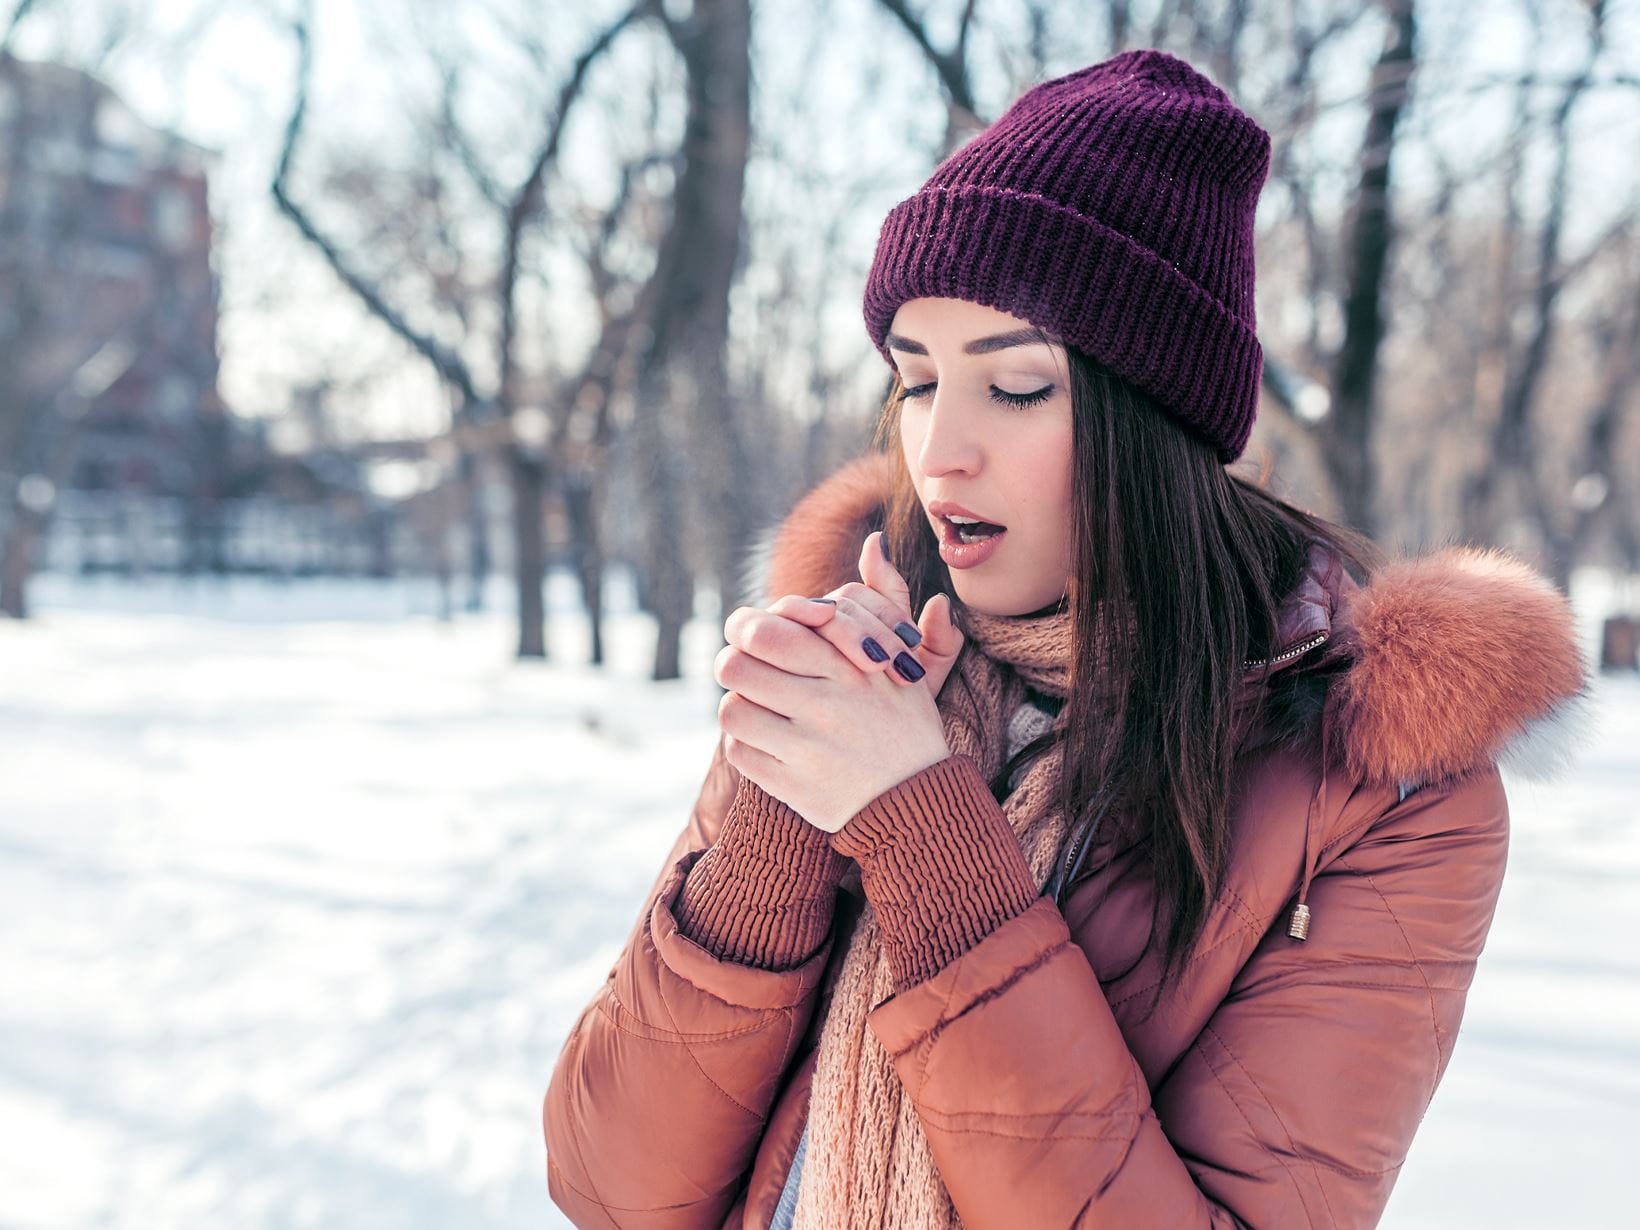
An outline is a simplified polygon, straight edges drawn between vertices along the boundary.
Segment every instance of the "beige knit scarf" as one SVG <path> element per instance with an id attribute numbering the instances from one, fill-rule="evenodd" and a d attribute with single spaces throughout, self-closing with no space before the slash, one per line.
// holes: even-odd
<path id="1" fill-rule="evenodd" d="M 851 935 L 819 1039 L 810 1110 L 809 1135 L 793 1230 L 944 1230 L 962 1225 L 937 1171 L 912 1100 L 905 1093 L 888 1054 L 865 1023 L 868 1012 L 892 993 L 892 979 L 870 902 L 866 902 Z M 1031 617 L 995 616 L 963 608 L 969 639 L 954 669 L 971 687 L 975 705 L 954 676 L 942 688 L 938 701 L 951 751 L 971 756 L 989 781 L 1004 764 L 1007 721 L 1025 697 L 1025 685 L 1061 698 L 1067 694 L 1072 650 L 1072 617 L 1068 609 Z M 1029 763 L 1002 806 L 1040 889 L 1048 877 L 1066 826 L 1057 802 L 1061 772 L 1061 743 Z"/>

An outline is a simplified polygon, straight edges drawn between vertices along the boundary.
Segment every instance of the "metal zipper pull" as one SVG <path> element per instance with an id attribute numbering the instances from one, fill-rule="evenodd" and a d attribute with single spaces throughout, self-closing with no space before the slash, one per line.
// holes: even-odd
<path id="1" fill-rule="evenodd" d="M 1301 940 L 1307 939 L 1309 931 L 1310 910 L 1308 906 L 1302 903 L 1295 906 L 1288 931 L 1289 937 Z"/>

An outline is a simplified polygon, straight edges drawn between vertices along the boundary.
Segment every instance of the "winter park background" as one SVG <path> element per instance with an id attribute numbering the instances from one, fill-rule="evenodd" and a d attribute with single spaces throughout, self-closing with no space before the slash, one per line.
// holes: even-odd
<path id="1" fill-rule="evenodd" d="M 514 1230 L 565 1225 L 546 1189 L 540 1104 L 565 1034 L 606 973 L 699 788 L 718 734 L 711 664 L 754 537 L 869 440 L 889 374 L 861 330 L 861 291 L 883 216 L 1028 86 L 1145 45 L 1198 63 L 1271 133 L 1273 160 L 1257 209 L 1259 412 L 1241 474 L 1404 555 L 1452 542 L 1511 549 L 1571 595 L 1595 681 L 1590 731 L 1557 783 L 1507 780 L 1513 829 L 1508 876 L 1453 1056 L 1389 1202 L 1388 1230 L 1576 1230 L 1634 1225 L 1633 1146 L 1640 1133 L 1640 201 L 1640 0 L 587 0 L 0 0 L 0 1230 Z"/>
<path id="2" fill-rule="evenodd" d="M 652 630 L 615 588 L 610 668 L 515 664 L 505 618 L 438 622 L 431 593 L 415 586 L 332 582 L 284 585 L 42 584 L 37 623 L 0 623 L 0 902 L 0 1223 L 10 1230 L 367 1227 L 395 1230 L 518 1230 L 566 1224 L 547 1198 L 538 1108 L 559 1044 L 606 971 L 694 796 L 715 740 L 714 627 L 697 620 L 686 637 L 692 677 L 658 685 L 645 678 Z M 1625 1223 L 1640 1089 L 1640 828 L 1640 679 L 1600 679 L 1595 734 L 1560 785 L 1509 783 L 1513 835 L 1507 881 L 1449 1069 L 1414 1144 L 1383 1224 L 1396 1229 L 1614 1227 Z M 557 577 L 553 650 L 564 663 L 584 657 L 584 633 Z M 1574 596 L 1583 610 L 1601 606 L 1603 576 L 1580 572 Z"/>

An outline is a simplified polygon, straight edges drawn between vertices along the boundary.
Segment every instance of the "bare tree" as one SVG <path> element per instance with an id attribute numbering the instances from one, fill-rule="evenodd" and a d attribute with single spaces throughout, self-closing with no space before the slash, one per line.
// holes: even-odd
<path id="1" fill-rule="evenodd" d="M 545 612 L 542 592 L 545 568 L 544 507 L 551 451 L 538 437 L 538 416 L 522 412 L 519 348 L 519 298 L 523 282 L 521 255 L 527 236 L 544 226 L 544 187 L 556 164 L 564 128 L 592 67 L 630 24 L 654 9 L 654 0 L 639 0 L 598 32 L 574 62 L 558 92 L 556 102 L 520 182 L 504 188 L 481 167 L 474 173 L 500 217 L 503 238 L 499 267 L 492 293 L 499 324 L 494 345 L 496 380 L 491 387 L 482 386 L 463 354 L 413 322 L 408 311 L 391 302 L 379 276 L 366 273 L 293 195 L 290 179 L 307 120 L 312 58 L 312 0 L 302 0 L 291 23 L 298 50 L 297 82 L 272 191 L 277 205 L 367 310 L 420 354 L 459 395 L 458 421 L 469 424 L 493 422 L 501 429 L 495 434 L 512 493 L 520 657 L 545 657 Z M 469 156 L 469 169 L 477 168 L 476 158 Z"/>
<path id="2" fill-rule="evenodd" d="M 1554 152 L 1546 213 L 1537 236 L 1535 269 L 1522 297 L 1512 284 L 1502 302 L 1511 308 L 1523 297 L 1530 304 L 1530 319 L 1523 338 L 1514 342 L 1516 313 L 1509 311 L 1497 322 L 1500 332 L 1510 343 L 1503 357 L 1506 375 L 1485 452 L 1467 485 L 1466 530 L 1474 539 L 1488 537 L 1513 514 L 1528 512 L 1549 543 L 1548 553 L 1559 560 L 1557 571 L 1567 573 L 1573 545 L 1557 527 L 1558 518 L 1535 447 L 1533 412 L 1542 395 L 1545 370 L 1560 322 L 1555 306 L 1571 275 L 1586 262 L 1565 262 L 1562 253 L 1574 144 L 1568 132 L 1572 116 L 1592 83 L 1595 64 L 1604 46 L 1604 2 L 1597 0 L 1590 7 L 1592 27 L 1581 69 L 1564 84 L 1546 132 Z M 1516 240 L 1520 216 L 1521 160 L 1517 152 L 1510 184 L 1510 248 Z M 1514 262 L 1506 259 L 1500 269 L 1506 276 Z M 1516 151 L 1524 151 L 1527 141 L 1523 134 Z M 1593 428 L 1598 435 L 1609 429 L 1598 425 Z M 1597 243 L 1592 251 L 1602 251 L 1605 243 Z M 1632 216 L 1620 229 L 1632 225 Z"/>
<path id="3" fill-rule="evenodd" d="M 580 373 L 570 382 L 574 391 L 560 398 L 551 436 L 556 443 L 556 466 L 562 477 L 560 488 L 573 545 L 577 573 L 590 626 L 590 660 L 595 666 L 604 662 L 603 597 L 606 537 L 599 517 L 608 497 L 610 457 L 616 431 L 614 407 L 618 390 L 631 384 L 630 368 L 637 351 L 633 339 L 653 310 L 654 283 L 637 284 L 614 269 L 610 251 L 624 216 L 645 198 L 638 185 L 646 172 L 663 160 L 658 154 L 641 155 L 622 166 L 615 200 L 605 211 L 585 211 L 586 238 L 578 247 L 589 276 L 599 318 L 599 336 Z"/>
<path id="4" fill-rule="evenodd" d="M 1640 278 L 1640 211 L 1628 211 L 1627 243 L 1616 253 L 1615 302 L 1587 325 L 1594 376 L 1594 402 L 1584 421 L 1572 460 L 1575 477 L 1568 502 L 1569 525 L 1551 537 L 1551 575 L 1563 588 L 1569 585 L 1572 567 L 1586 559 L 1603 528 L 1612 535 L 1618 566 L 1630 573 L 1640 572 L 1640 429 L 1640 300 L 1631 291 Z"/>
<path id="5" fill-rule="evenodd" d="M 988 121 L 982 118 L 975 99 L 969 53 L 969 39 L 975 23 L 976 0 L 966 0 L 958 18 L 958 28 L 952 44 L 946 48 L 936 47 L 923 17 L 912 10 L 906 0 L 879 0 L 884 10 L 894 18 L 912 39 L 923 59 L 935 73 L 947 105 L 947 126 L 936 161 L 958 148 L 967 138 L 984 127 Z"/>
<path id="6" fill-rule="evenodd" d="M 750 489 L 752 465 L 727 384 L 728 292 L 738 270 L 744 182 L 750 135 L 750 6 L 748 0 L 698 0 L 686 20 L 658 14 L 686 70 L 687 113 L 671 218 L 659 245 L 652 282 L 652 308 L 634 374 L 640 444 L 648 468 L 643 486 L 647 531 L 645 569 L 658 635 L 653 679 L 679 677 L 679 634 L 694 612 L 694 584 L 687 549 L 691 537 L 677 530 L 692 485 L 702 513 L 702 539 L 717 549 L 712 565 L 725 612 L 739 601 L 739 561 L 753 533 L 752 510 L 743 494 Z M 684 446 L 676 419 L 691 426 L 697 446 L 692 455 Z"/>
<path id="7" fill-rule="evenodd" d="M 1413 0 L 1385 0 L 1389 29 L 1371 78 L 1366 128 L 1359 160 L 1358 181 L 1343 239 L 1344 338 L 1331 364 L 1331 412 L 1318 425 L 1323 453 L 1344 520 L 1367 533 L 1377 533 L 1377 478 L 1374 467 L 1373 440 L 1377 417 L 1377 369 L 1386 331 L 1384 285 L 1396 232 L 1390 175 L 1399 121 L 1409 105 L 1418 58 Z"/>

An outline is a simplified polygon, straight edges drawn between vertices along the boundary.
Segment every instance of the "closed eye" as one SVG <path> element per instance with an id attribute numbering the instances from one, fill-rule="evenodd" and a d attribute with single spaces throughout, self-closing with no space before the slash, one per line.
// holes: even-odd
<path id="1" fill-rule="evenodd" d="M 1018 394 L 999 389 L 995 386 L 990 386 L 990 397 L 992 401 L 1014 407 L 1025 407 L 1037 404 L 1047 399 L 1056 387 L 1052 383 L 1030 393 Z M 904 389 L 898 401 L 929 396 L 938 382 L 930 382 L 925 384 Z"/>

